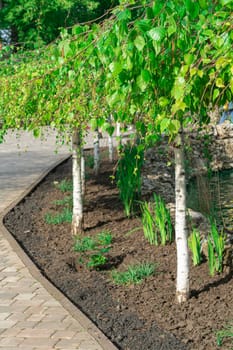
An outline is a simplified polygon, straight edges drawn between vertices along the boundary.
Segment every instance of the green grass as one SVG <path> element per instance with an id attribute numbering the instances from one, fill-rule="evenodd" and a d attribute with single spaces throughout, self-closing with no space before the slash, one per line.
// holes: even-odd
<path id="1" fill-rule="evenodd" d="M 58 206 L 67 206 L 72 207 L 72 196 L 67 196 L 62 199 L 60 200 L 55 200 L 53 203 Z"/>
<path id="2" fill-rule="evenodd" d="M 122 285 L 136 284 L 140 283 L 146 278 L 154 274 L 156 269 L 156 264 L 150 263 L 146 263 L 147 262 L 144 263 L 128 266 L 127 270 L 122 272 L 114 271 L 112 273 L 112 278 L 115 283 L 115 284 Z"/>
<path id="3" fill-rule="evenodd" d="M 48 212 L 45 216 L 45 221 L 47 224 L 51 224 L 55 225 L 67 222 L 70 223 L 72 222 L 72 212 L 68 207 L 64 208 L 62 212 L 53 215 L 49 213 Z"/>
<path id="4" fill-rule="evenodd" d="M 62 192 L 71 192 L 73 189 L 73 185 L 71 180 L 63 179 L 65 180 L 63 180 L 59 183 L 56 185 L 58 189 Z"/>

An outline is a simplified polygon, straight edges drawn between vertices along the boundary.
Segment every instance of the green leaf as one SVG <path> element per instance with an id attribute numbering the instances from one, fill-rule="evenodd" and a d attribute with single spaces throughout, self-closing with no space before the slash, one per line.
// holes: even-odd
<path id="1" fill-rule="evenodd" d="M 141 19 L 143 20 L 139 20 L 135 22 L 135 27 L 137 27 L 140 31 L 144 33 L 150 30 L 151 28 L 151 20 L 145 19 Z"/>
<path id="2" fill-rule="evenodd" d="M 160 53 L 161 49 L 161 44 L 159 42 L 153 41 L 153 45 L 156 55 L 158 55 Z"/>
<path id="3" fill-rule="evenodd" d="M 155 16 L 159 14 L 163 7 L 163 3 L 159 1 L 156 0 L 153 2 L 152 9 Z"/>
<path id="4" fill-rule="evenodd" d="M 167 130 L 170 124 L 170 119 L 166 118 L 163 118 L 160 124 L 160 129 L 162 133 L 166 130 Z"/>
<path id="5" fill-rule="evenodd" d="M 177 31 L 177 25 L 175 20 L 173 16 L 171 17 L 170 18 L 168 22 L 168 27 L 167 32 L 168 30 L 168 35 L 169 37 Z"/>
<path id="6" fill-rule="evenodd" d="M 216 100 L 219 95 L 220 91 L 219 93 L 219 89 L 214 89 L 213 96 L 213 102 Z"/>
<path id="7" fill-rule="evenodd" d="M 36 136 L 36 138 L 40 136 L 41 132 L 41 130 L 37 128 L 33 130 L 33 134 L 35 138 Z"/>
<path id="8" fill-rule="evenodd" d="M 165 29 L 161 27 L 156 27 L 158 28 L 154 28 L 147 32 L 148 36 L 152 38 L 155 42 L 161 42 L 164 38 L 166 34 L 166 33 Z"/>
<path id="9" fill-rule="evenodd" d="M 216 86 L 220 88 L 221 88 L 225 87 L 224 82 L 223 84 L 222 77 L 221 79 L 220 77 L 216 79 Z"/>
<path id="10" fill-rule="evenodd" d="M 142 51 L 145 45 L 145 41 L 143 37 L 141 36 L 137 36 L 135 40 L 134 39 L 134 43 L 136 47 L 138 50 L 138 51 Z"/>
<path id="11" fill-rule="evenodd" d="M 125 9 L 127 10 L 121 11 L 116 15 L 119 20 L 127 20 L 131 19 L 131 11 L 129 9 Z"/>
<path id="12" fill-rule="evenodd" d="M 189 53 L 184 55 L 184 60 L 187 65 L 191 65 L 193 63 L 194 59 L 194 55 Z"/>
<path id="13" fill-rule="evenodd" d="M 230 81 L 230 88 L 233 95 L 233 76 Z"/>
<path id="14" fill-rule="evenodd" d="M 144 80 L 142 75 L 139 75 L 136 80 L 136 83 L 138 87 L 139 87 L 142 92 L 144 92 L 146 90 L 147 86 L 148 85 L 146 81 Z"/>
<path id="15" fill-rule="evenodd" d="M 110 71 L 112 72 L 114 76 L 117 76 L 122 70 L 122 64 L 116 61 L 117 62 L 112 62 L 109 66 Z"/>
<path id="16" fill-rule="evenodd" d="M 220 4 L 223 6 L 230 4 L 232 4 L 233 2 L 233 0 L 220 0 Z"/>
<path id="17" fill-rule="evenodd" d="M 160 97 L 159 100 L 159 105 L 162 107 L 164 107 L 168 105 L 169 103 L 169 99 L 165 97 Z"/>
<path id="18" fill-rule="evenodd" d="M 202 9 L 208 8 L 207 7 L 207 5 L 206 0 L 199 0 L 199 3 Z"/>
<path id="19" fill-rule="evenodd" d="M 146 83 L 150 82 L 151 78 L 151 74 L 148 70 L 144 69 L 142 69 L 141 74 L 141 75 L 143 79 Z"/>
<path id="20" fill-rule="evenodd" d="M 68 75 L 69 80 L 74 80 L 76 75 L 75 76 L 75 72 L 73 70 L 69 70 Z"/>
<path id="21" fill-rule="evenodd" d="M 177 120 L 171 120 L 170 124 L 169 125 L 169 129 L 171 133 L 177 134 L 179 131 L 181 126 L 179 121 Z"/>

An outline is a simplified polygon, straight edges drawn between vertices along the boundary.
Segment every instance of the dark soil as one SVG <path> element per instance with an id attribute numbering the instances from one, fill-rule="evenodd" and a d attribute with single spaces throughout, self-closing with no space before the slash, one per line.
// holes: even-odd
<path id="1" fill-rule="evenodd" d="M 213 277 L 209 277 L 207 262 L 196 268 L 191 267 L 191 299 L 183 305 L 175 305 L 176 248 L 174 243 L 163 247 L 151 246 L 144 238 L 139 217 L 129 219 L 125 218 L 122 205 L 118 198 L 118 191 L 110 181 L 113 165 L 103 160 L 100 176 L 95 177 L 90 169 L 86 186 L 85 209 L 85 235 L 93 235 L 107 229 L 115 237 L 109 255 L 109 262 L 104 269 L 98 271 L 81 268 L 76 269 L 75 262 L 78 258 L 73 251 L 73 239 L 70 233 L 70 224 L 50 225 L 46 224 L 44 218 L 46 213 L 53 213 L 61 211 L 61 207 L 53 202 L 70 194 L 63 194 L 54 184 L 55 180 L 59 182 L 64 178 L 71 179 L 71 159 L 61 165 L 50 174 L 46 178 L 34 191 L 5 217 L 5 225 L 20 243 L 42 272 L 51 281 L 76 305 L 116 344 L 119 349 L 129 350 L 170 349 L 213 350 L 218 348 L 216 344 L 216 331 L 220 330 L 227 323 L 233 320 L 233 285 L 232 274 L 228 272 Z M 154 262 L 158 264 L 155 275 L 148 278 L 140 284 L 129 286 L 116 286 L 111 279 L 111 269 L 123 270 L 128 264 L 146 262 Z M 231 349 L 232 344 L 229 339 L 224 339 L 221 349 Z"/>

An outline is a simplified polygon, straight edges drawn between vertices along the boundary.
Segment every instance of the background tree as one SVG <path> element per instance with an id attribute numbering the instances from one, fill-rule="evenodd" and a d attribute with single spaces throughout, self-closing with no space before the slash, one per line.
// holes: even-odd
<path id="1" fill-rule="evenodd" d="M 62 27 L 69 27 L 79 22 L 85 22 L 99 17 L 104 14 L 106 10 L 117 4 L 117 0 L 106 1 L 94 0 L 52 0 L 48 1 L 40 0 L 30 0 L 26 1 L 22 0 L 5 0 L 0 3 L 2 6 L 0 13 L 0 28 L 10 30 L 11 36 L 11 43 L 26 47 L 27 48 L 36 48 L 49 43 L 59 36 Z M 1 39 L 4 40 L 4 34 Z"/>

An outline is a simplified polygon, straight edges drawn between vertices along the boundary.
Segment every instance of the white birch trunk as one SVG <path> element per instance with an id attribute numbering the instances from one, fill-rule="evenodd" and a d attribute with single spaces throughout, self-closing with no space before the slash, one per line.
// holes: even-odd
<path id="1" fill-rule="evenodd" d="M 118 121 L 116 124 L 116 133 L 118 153 L 119 153 L 120 147 L 121 149 L 122 141 L 122 136 L 121 129 L 121 125 Z"/>
<path id="2" fill-rule="evenodd" d="M 189 297 L 189 265 L 188 246 L 188 242 L 186 220 L 186 187 L 185 178 L 184 159 L 183 144 L 182 135 L 177 136 L 177 143 L 175 147 L 175 193 L 176 201 L 175 224 L 176 239 L 177 257 L 177 270 L 176 293 L 176 299 L 178 303 L 186 302 Z"/>
<path id="3" fill-rule="evenodd" d="M 112 164 L 113 160 L 114 149 L 113 142 L 113 135 L 108 135 L 108 144 L 109 156 L 109 160 Z M 112 115 L 110 115 L 108 119 L 109 122 L 112 127 Z"/>
<path id="4" fill-rule="evenodd" d="M 82 155 L 81 136 L 79 130 L 74 130 L 72 137 L 72 154 L 73 186 L 73 206 L 72 229 L 72 234 L 74 235 L 81 234 L 83 230 L 83 206 L 82 183 L 82 170 L 81 172 Z"/>
<path id="5" fill-rule="evenodd" d="M 82 189 L 82 195 L 84 199 L 85 191 L 85 160 L 83 150 L 82 148 L 81 159 L 81 173 Z"/>
<path id="6" fill-rule="evenodd" d="M 98 128 L 95 132 L 94 141 L 94 171 L 95 175 L 97 175 L 99 174 L 100 162 L 100 154 L 99 137 L 99 131 Z"/>
<path id="7" fill-rule="evenodd" d="M 113 160 L 113 155 L 114 151 L 113 144 L 113 136 L 110 136 L 109 134 L 108 138 L 109 154 L 109 160 L 112 164 Z"/>
<path id="8" fill-rule="evenodd" d="M 121 125 L 118 121 L 116 124 L 116 135 L 117 137 L 121 137 Z"/>

